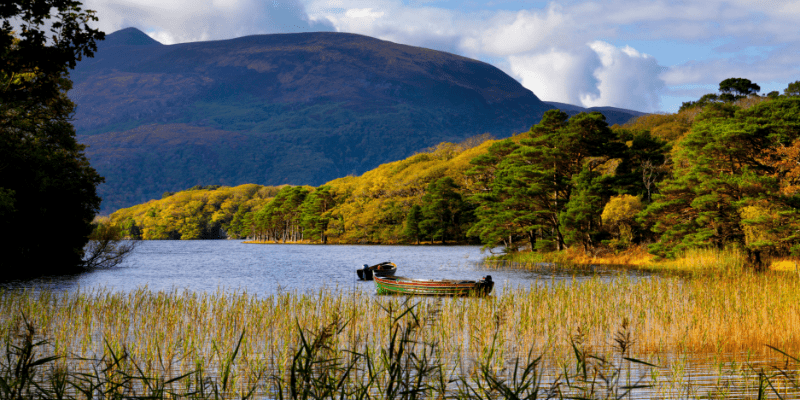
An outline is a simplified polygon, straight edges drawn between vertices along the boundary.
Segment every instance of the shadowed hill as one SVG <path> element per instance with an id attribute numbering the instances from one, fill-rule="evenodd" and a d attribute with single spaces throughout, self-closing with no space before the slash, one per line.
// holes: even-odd
<path id="1" fill-rule="evenodd" d="M 612 107 L 591 107 L 587 108 L 558 102 L 545 101 L 544 103 L 561 110 L 572 116 L 582 112 L 600 112 L 605 116 L 609 125 L 617 124 L 622 125 L 628 123 L 633 119 L 641 116 L 648 115 L 647 113 L 631 110 Z"/>

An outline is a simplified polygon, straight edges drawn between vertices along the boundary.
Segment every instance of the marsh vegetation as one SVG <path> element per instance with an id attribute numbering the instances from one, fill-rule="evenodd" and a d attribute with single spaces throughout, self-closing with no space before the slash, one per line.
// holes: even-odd
<path id="1" fill-rule="evenodd" d="M 130 395 L 171 397 L 171 392 L 190 397 L 344 398 L 417 398 L 421 397 L 498 398 L 520 389 L 534 397 L 616 398 L 627 393 L 639 398 L 679 398 L 705 396 L 716 398 L 754 398 L 762 395 L 798 396 L 797 360 L 783 356 L 800 351 L 799 278 L 793 274 L 773 273 L 706 274 L 686 276 L 564 282 L 506 290 L 486 299 L 378 297 L 358 290 L 346 292 L 325 290 L 257 296 L 243 291 L 196 292 L 139 290 L 123 293 L 99 289 L 66 293 L 17 290 L 0 294 L 0 333 L 6 342 L 6 368 L 25 347 L 40 342 L 30 360 L 45 359 L 47 367 L 33 378 L 53 393 L 62 380 L 66 392 L 81 398 L 104 391 L 119 397 Z"/>

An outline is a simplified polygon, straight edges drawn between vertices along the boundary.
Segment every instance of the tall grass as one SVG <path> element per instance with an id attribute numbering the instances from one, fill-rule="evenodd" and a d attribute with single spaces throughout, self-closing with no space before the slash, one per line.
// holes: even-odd
<path id="1" fill-rule="evenodd" d="M 534 269 L 538 268 L 544 263 L 556 263 L 565 267 L 579 268 L 588 265 L 608 265 L 631 266 L 640 269 L 669 272 L 710 273 L 739 273 L 746 269 L 747 257 L 743 250 L 733 247 L 723 249 L 709 248 L 699 248 L 689 249 L 680 254 L 674 259 L 657 259 L 646 251 L 646 247 L 637 246 L 617 254 L 608 253 L 588 254 L 577 248 L 572 248 L 559 252 L 542 253 L 530 252 L 510 254 L 502 257 L 504 261 L 514 263 L 515 267 Z"/>
<path id="2" fill-rule="evenodd" d="M 9 291 L 0 293 L 0 338 L 20 337 L 21 327 L 36 327 L 38 337 L 47 338 L 47 356 L 60 357 L 51 363 L 105 379 L 86 381 L 85 387 L 104 384 L 110 388 L 147 387 L 151 392 L 177 391 L 176 382 L 183 384 L 181 393 L 243 397 L 254 391 L 295 398 L 302 392 L 291 392 L 292 383 L 320 379 L 335 383 L 337 374 L 327 372 L 350 370 L 340 390 L 357 390 L 358 384 L 386 394 L 392 381 L 410 388 L 415 375 L 407 371 L 425 371 L 430 380 L 414 386 L 420 393 L 454 389 L 460 380 L 492 372 L 517 370 L 524 381 L 533 376 L 524 370 L 537 358 L 536 367 L 555 372 L 558 366 L 575 362 L 576 348 L 595 357 L 589 360 L 611 360 L 619 346 L 618 332 L 625 332 L 625 357 L 659 364 L 671 355 L 701 353 L 722 355 L 769 350 L 765 344 L 793 353 L 800 349 L 800 278 L 784 274 L 707 274 L 688 279 L 654 278 L 634 280 L 621 277 L 611 281 L 559 282 L 519 289 L 508 289 L 490 298 L 421 298 L 412 308 L 404 297 L 376 297 L 360 291 L 345 293 L 322 290 L 311 294 L 284 293 L 261 298 L 243 291 L 204 293 L 182 291 L 154 292 L 144 288 L 128 293 L 93 290 L 68 293 Z M 548 378 L 538 376 L 535 381 L 553 384 L 560 375 L 551 372 Z M 314 370 L 313 374 L 301 378 L 297 370 Z M 525 361 L 517 367 L 508 362 L 519 359 Z M 597 371 L 608 367 L 595 363 Z M 137 375 L 148 379 L 131 381 Z"/>

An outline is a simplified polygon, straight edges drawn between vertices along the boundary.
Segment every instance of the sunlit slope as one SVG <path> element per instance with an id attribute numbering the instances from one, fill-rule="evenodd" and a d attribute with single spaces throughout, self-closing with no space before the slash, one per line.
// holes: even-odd
<path id="1" fill-rule="evenodd" d="M 322 186 L 330 188 L 335 202 L 325 214 L 332 220 L 326 230 L 332 242 L 348 243 L 375 242 L 398 243 L 406 240 L 402 234 L 404 219 L 413 205 L 419 205 L 428 185 L 443 177 L 450 177 L 466 189 L 464 172 L 471 168 L 469 161 L 478 155 L 485 153 L 492 140 L 485 141 L 487 137 L 478 137 L 458 144 L 444 143 L 403 160 L 384 164 L 359 176 L 335 179 Z M 163 198 L 116 211 L 110 217 L 111 222 L 130 233 L 132 225 L 143 239 L 189 239 L 218 238 L 221 228 L 229 237 L 245 237 L 249 235 L 254 215 L 265 206 L 286 186 L 276 187 L 246 184 L 233 187 L 197 187 L 175 193 L 166 193 Z M 311 193 L 317 188 L 305 187 Z M 289 214 L 295 210 L 285 210 Z"/>

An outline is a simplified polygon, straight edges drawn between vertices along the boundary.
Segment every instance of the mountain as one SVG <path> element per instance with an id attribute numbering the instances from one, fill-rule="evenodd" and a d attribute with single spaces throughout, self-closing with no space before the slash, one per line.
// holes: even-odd
<path id="1" fill-rule="evenodd" d="M 571 116 L 583 112 L 600 112 L 605 116 L 609 125 L 617 124 L 622 125 L 628 122 L 632 119 L 643 115 L 647 115 L 647 113 L 632 110 L 613 107 L 592 107 L 586 108 L 564 103 L 545 101 L 544 103 L 561 110 Z"/>
<path id="2" fill-rule="evenodd" d="M 344 33 L 305 33 L 250 36 L 229 40 L 163 45 L 132 27 L 110 34 L 99 46 L 94 58 L 83 60 L 70 75 L 74 83 L 70 96 L 78 106 L 73 120 L 81 142 L 88 145 L 87 156 L 106 181 L 98 190 L 104 199 L 102 213 L 161 197 L 164 191 L 175 191 L 196 185 L 257 183 L 264 185 L 293 184 L 318 185 L 338 177 L 360 174 L 386 162 L 400 159 L 443 141 L 455 142 L 487 132 L 501 138 L 529 129 L 549 107 L 509 76 L 489 64 L 443 52 Z"/>
<path id="3" fill-rule="evenodd" d="M 71 74 L 74 85 L 69 94 L 77 105 L 74 121 L 80 143 L 88 144 L 87 155 L 106 182 L 97 189 L 103 199 L 102 214 L 197 185 L 238 185 L 250 182 L 263 185 L 298 184 L 319 185 L 339 177 L 361 174 L 384 163 L 398 160 L 444 141 L 456 142 L 487 132 L 500 139 L 529 129 L 551 107 L 506 74 L 486 63 L 448 53 L 404 45 L 355 34 L 329 32 L 261 35 L 226 40 L 163 45 L 133 27 L 107 35 L 93 58 L 82 60 Z"/>

